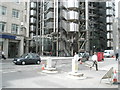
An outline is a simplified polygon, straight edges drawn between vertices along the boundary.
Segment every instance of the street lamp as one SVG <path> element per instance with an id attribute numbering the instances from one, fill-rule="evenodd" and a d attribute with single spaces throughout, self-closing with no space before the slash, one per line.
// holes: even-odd
<path id="1" fill-rule="evenodd" d="M 39 50 L 38 49 L 40 41 L 41 43 L 41 38 L 38 34 L 38 36 L 34 36 L 33 39 L 35 41 L 36 47 L 36 52 L 37 54 Z"/>
<path id="2" fill-rule="evenodd" d="M 93 46 L 93 54 L 95 51 L 95 46 Z"/>

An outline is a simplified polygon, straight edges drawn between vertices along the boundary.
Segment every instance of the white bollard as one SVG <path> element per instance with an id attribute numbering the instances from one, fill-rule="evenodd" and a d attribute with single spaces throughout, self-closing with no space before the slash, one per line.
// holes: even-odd
<path id="1" fill-rule="evenodd" d="M 72 73 L 77 73 L 78 71 L 78 62 L 74 59 L 72 59 Z"/>
<path id="2" fill-rule="evenodd" d="M 72 59 L 72 70 L 73 74 L 75 71 L 75 61 L 76 60 Z"/>
<path id="3" fill-rule="evenodd" d="M 78 72 L 78 59 L 74 58 L 73 60 L 72 58 L 72 72 L 67 73 L 69 74 L 68 77 L 68 78 L 77 79 L 85 79 L 87 77 L 82 76 L 85 74 Z"/>
<path id="4" fill-rule="evenodd" d="M 41 72 L 48 73 L 58 73 L 58 70 L 57 72 L 55 67 L 54 69 L 52 66 L 52 58 L 48 57 L 50 58 L 47 58 L 47 64 L 45 70 L 44 70 Z"/>
<path id="5" fill-rule="evenodd" d="M 52 68 L 52 59 L 49 57 L 47 60 L 47 68 Z"/>

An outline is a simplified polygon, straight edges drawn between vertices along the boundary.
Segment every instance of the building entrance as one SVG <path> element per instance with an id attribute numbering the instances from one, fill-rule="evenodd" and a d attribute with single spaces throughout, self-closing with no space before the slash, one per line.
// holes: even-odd
<path id="1" fill-rule="evenodd" d="M 8 53 L 8 57 L 10 58 L 14 58 L 18 56 L 18 49 L 19 43 L 17 42 L 9 42 Z"/>

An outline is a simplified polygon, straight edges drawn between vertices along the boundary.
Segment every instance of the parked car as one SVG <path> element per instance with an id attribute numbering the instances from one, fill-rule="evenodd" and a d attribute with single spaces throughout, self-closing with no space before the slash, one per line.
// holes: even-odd
<path id="1" fill-rule="evenodd" d="M 114 50 L 105 50 L 104 53 L 104 57 L 110 57 L 114 56 Z"/>
<path id="2" fill-rule="evenodd" d="M 26 53 L 28 54 L 23 54 L 22 56 L 18 58 L 14 58 L 13 63 L 16 64 L 23 64 L 21 65 L 30 64 L 40 64 L 41 60 L 40 56 L 38 54 L 32 53 Z"/>
<path id="3" fill-rule="evenodd" d="M 83 62 L 90 60 L 89 59 L 89 53 L 79 53 L 80 60 Z"/>

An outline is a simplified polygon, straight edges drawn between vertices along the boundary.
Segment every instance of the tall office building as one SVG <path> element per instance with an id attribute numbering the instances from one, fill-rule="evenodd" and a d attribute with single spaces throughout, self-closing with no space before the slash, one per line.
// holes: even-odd
<path id="1" fill-rule="evenodd" d="M 113 48 L 115 52 L 115 53 L 119 52 L 120 48 L 120 32 L 119 27 L 120 29 L 120 22 L 119 24 L 120 20 L 120 17 L 119 12 L 120 14 L 119 8 L 119 4 L 116 0 L 116 4 L 115 2 L 116 6 L 116 9 L 115 7 L 116 11 L 115 16 L 113 20 Z M 117 8 L 117 6 L 118 6 L 118 7 Z"/>
<path id="2" fill-rule="evenodd" d="M 72 1 L 66 0 L 63 1 L 59 0 L 43 0 L 40 2 L 35 2 L 31 0 L 30 3 L 30 33 L 31 41 L 30 50 L 31 50 L 38 53 L 39 52 L 42 54 L 47 54 L 48 52 L 52 52 L 52 55 L 63 56 L 70 56 L 75 54 L 73 53 L 77 51 L 79 52 L 83 52 L 87 51 L 91 53 L 94 51 L 102 51 L 107 48 L 107 38 L 106 19 L 106 2 L 92 2 L 88 0 L 85 0 L 83 3 L 83 0 L 70 0 Z"/>
<path id="3" fill-rule="evenodd" d="M 118 48 L 120 49 L 120 0 L 118 3 L 118 36 L 119 44 Z"/>
<path id="4" fill-rule="evenodd" d="M 120 10 L 119 12 L 120 8 L 119 10 L 119 8 L 120 2 L 115 4 L 118 4 L 118 8 L 116 8 L 118 13 L 115 13 L 119 15 L 116 15 L 115 19 L 114 17 L 114 21 L 113 28 L 114 26 L 113 33 L 113 37 L 114 47 L 115 53 L 119 51 L 120 53 Z"/>
<path id="5" fill-rule="evenodd" d="M 6 2 L 2 1 L 0 4 L 0 34 L 1 32 L 0 37 L 0 50 L 1 48 L 4 52 L 6 56 L 6 57 L 11 58 L 12 58 L 22 55 L 26 50 L 27 53 L 28 49 L 28 44 L 26 44 L 27 40 L 29 36 L 29 18 L 27 12 L 28 14 L 29 10 L 27 7 L 29 7 L 29 4 L 26 2 L 18 2 L 18 0 L 17 0 L 13 2 Z M 24 50 L 25 48 L 25 51 Z"/>
<path id="6" fill-rule="evenodd" d="M 113 45 L 114 42 L 113 41 L 113 35 L 114 31 L 113 33 L 114 26 L 113 28 L 113 23 L 115 16 L 115 2 L 113 1 L 107 1 L 106 4 L 106 18 L 107 32 L 107 49 L 112 49 L 113 50 L 114 43 Z"/>
<path id="7" fill-rule="evenodd" d="M 106 29 L 106 13 L 105 15 L 106 9 L 106 2 L 89 2 L 88 9 L 89 7 L 89 11 L 88 14 L 89 12 L 88 16 L 89 14 L 88 18 L 89 16 L 88 21 L 89 19 L 88 25 L 89 23 L 88 28 L 89 26 L 88 30 L 90 30 L 90 34 L 89 36 L 90 40 L 90 44 L 89 46 L 91 51 L 104 51 L 102 50 L 106 49 L 107 45 L 106 41 L 107 42 L 106 32 L 107 34 Z"/>

